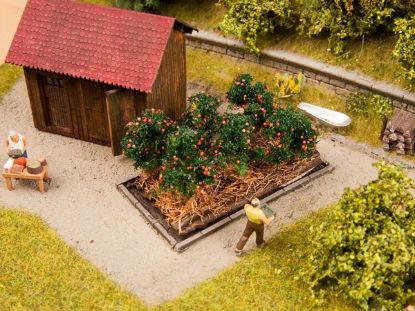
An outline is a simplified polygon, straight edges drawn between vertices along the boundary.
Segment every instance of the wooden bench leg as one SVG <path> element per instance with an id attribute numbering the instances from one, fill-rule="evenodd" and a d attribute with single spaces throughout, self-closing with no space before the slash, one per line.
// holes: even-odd
<path id="1" fill-rule="evenodd" d="M 44 181 L 43 179 L 39 179 L 38 182 L 39 191 L 43 193 L 44 191 L 45 193 L 45 188 Z"/>
<path id="2" fill-rule="evenodd" d="M 4 178 L 6 185 L 7 189 L 10 191 L 14 190 L 12 182 L 12 179 L 8 177 L 4 177 Z"/>
<path id="3" fill-rule="evenodd" d="M 43 179 L 45 182 L 48 178 L 48 169 L 46 165 L 45 170 L 45 174 Z"/>

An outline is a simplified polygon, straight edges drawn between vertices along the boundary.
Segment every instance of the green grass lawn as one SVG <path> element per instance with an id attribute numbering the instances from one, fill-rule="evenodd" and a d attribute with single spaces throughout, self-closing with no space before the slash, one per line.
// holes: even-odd
<path id="1" fill-rule="evenodd" d="M 118 286 L 90 263 L 84 259 L 72 248 L 66 245 L 54 230 L 50 228 L 39 218 L 26 212 L 0 208 L 0 243 L 1 247 L 0 258 L 0 300 L 3 310 L 202 310 L 267 310 L 308 310 L 313 309 L 309 293 L 305 284 L 297 276 L 299 271 L 304 264 L 304 259 L 310 251 L 310 246 L 307 241 L 308 227 L 322 221 L 326 212 L 319 213 L 285 228 L 263 249 L 252 251 L 233 266 L 211 279 L 187 291 L 178 298 L 163 305 L 151 307 L 146 306 L 140 299 Z M 338 298 L 331 296 L 319 309 L 324 310 L 356 310 L 353 306 Z"/>
<path id="2" fill-rule="evenodd" d="M 308 241 L 309 232 L 308 227 L 317 225 L 325 219 L 326 210 L 315 214 L 294 224 L 285 227 L 268 243 L 266 248 L 253 251 L 232 267 L 210 280 L 188 291 L 179 298 L 168 303 L 161 307 L 162 310 L 198 310 L 197 306 L 207 306 L 209 310 L 357 310 L 357 308 L 349 303 L 332 295 L 326 300 L 325 304 L 318 308 L 313 306 L 308 289 L 305 283 L 298 278 L 300 270 L 304 267 L 305 259 L 312 250 Z"/>
<path id="3" fill-rule="evenodd" d="M 10 89 L 22 75 L 22 70 L 20 67 L 8 64 L 4 64 L 0 65 L 0 101 L 2 100 L 1 99 Z"/>
<path id="4" fill-rule="evenodd" d="M 212 53 L 207 53 L 197 49 L 187 48 L 187 73 L 188 81 L 195 82 L 205 85 L 209 88 L 209 91 L 218 94 L 225 94 L 235 76 L 239 73 L 247 72 L 252 74 L 255 80 L 264 81 L 271 87 L 274 83 L 274 77 L 278 71 L 261 65 L 245 61 L 222 56 Z M 351 115 L 353 121 L 351 125 L 344 129 L 334 130 L 335 132 L 352 137 L 358 141 L 365 142 L 375 146 L 380 146 L 381 142 L 379 137 L 383 125 L 381 120 L 355 115 Z M 293 97 L 290 101 L 294 106 L 303 101 L 316 104 L 324 107 L 342 112 L 346 112 L 345 99 L 331 91 L 323 87 L 306 85 L 302 93 L 298 97 Z M 323 131 L 329 130 L 322 128 Z"/>
<path id="5" fill-rule="evenodd" d="M 283 32 L 262 37 L 258 43 L 261 48 L 270 47 L 286 50 L 308 56 L 318 60 L 337 65 L 350 69 L 358 70 L 377 79 L 384 80 L 398 84 L 404 87 L 409 87 L 407 83 L 399 78 L 400 68 L 399 63 L 393 57 L 391 53 L 394 47 L 396 39 L 393 35 L 378 37 L 366 37 L 363 45 L 361 40 L 356 40 L 349 42 L 349 54 L 347 58 L 335 56 L 327 50 L 328 45 L 326 38 L 316 37 L 311 38 L 301 37 L 293 32 L 284 31 Z M 173 16 L 203 29 L 220 32 L 217 26 L 223 18 L 226 12 L 224 8 L 216 4 L 218 0 L 203 0 L 199 1 L 175 0 L 164 6 L 162 14 Z"/>
<path id="6" fill-rule="evenodd" d="M 86 260 L 80 257 L 76 251 L 66 245 L 56 233 L 37 217 L 21 211 L 16 211 L 0 208 L 0 243 L 1 247 L 0 256 L 0 300 L 3 310 L 142 310 L 146 307 L 135 297 L 117 286 Z"/>

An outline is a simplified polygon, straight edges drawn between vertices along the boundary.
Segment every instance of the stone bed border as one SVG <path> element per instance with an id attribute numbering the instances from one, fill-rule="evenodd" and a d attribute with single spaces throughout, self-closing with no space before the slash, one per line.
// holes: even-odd
<path id="1" fill-rule="evenodd" d="M 187 36 L 187 45 L 196 48 L 215 53 L 260 64 L 269 67 L 285 72 L 292 73 L 302 72 L 306 77 L 308 82 L 315 85 L 321 85 L 334 91 L 339 95 L 346 96 L 355 91 L 369 92 L 381 95 L 391 99 L 395 107 L 415 113 L 415 93 L 403 89 L 395 85 L 374 79 L 368 76 L 353 71 L 349 71 L 337 66 L 330 65 L 316 60 L 283 50 L 265 49 L 257 56 L 251 54 L 246 51 L 242 42 L 237 40 L 226 38 L 212 32 L 201 30 L 199 32 Z"/>
<path id="2" fill-rule="evenodd" d="M 128 190 L 124 183 L 136 177 L 136 175 L 128 178 L 116 184 L 117 189 L 133 204 L 135 208 L 139 210 L 141 214 L 148 223 L 167 241 L 174 251 L 179 252 L 179 253 L 185 251 L 190 245 L 199 240 L 214 232 L 233 221 L 241 218 L 245 216 L 245 213 L 243 209 L 236 212 L 202 230 L 179 242 L 176 241 L 167 231 L 133 195 Z M 262 202 L 267 203 L 271 202 L 312 181 L 313 180 L 333 171 L 334 167 L 330 166 L 328 162 L 324 160 L 322 160 L 326 166 L 318 170 L 297 180 L 292 181 L 279 190 L 262 199 Z"/>

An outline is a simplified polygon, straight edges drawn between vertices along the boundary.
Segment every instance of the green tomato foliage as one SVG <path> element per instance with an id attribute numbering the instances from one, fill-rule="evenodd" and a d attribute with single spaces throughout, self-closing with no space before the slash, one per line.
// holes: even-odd
<path id="1" fill-rule="evenodd" d="M 140 167 L 147 170 L 153 170 L 159 168 L 162 162 L 162 157 L 165 152 L 167 138 L 169 134 L 176 130 L 176 122 L 165 115 L 162 111 L 153 109 L 151 110 L 147 110 L 134 122 L 130 122 L 127 126 L 127 131 L 121 142 L 121 146 L 125 155 L 131 159 L 132 159 L 136 168 Z"/>
<path id="2" fill-rule="evenodd" d="M 309 257 L 308 268 L 305 273 L 317 302 L 330 290 L 356 302 L 360 307 L 367 310 L 375 304 L 379 304 L 389 310 L 402 310 L 414 287 L 415 267 L 415 210 L 414 199 L 409 190 L 413 185 L 412 180 L 405 175 L 401 168 L 384 162 L 380 162 L 374 165 L 380 170 L 377 179 L 354 190 L 346 189 L 341 200 L 330 213 L 328 219 L 318 227 L 310 229 L 310 241 L 313 246 L 313 250 Z"/>
<path id="3" fill-rule="evenodd" d="M 211 139 L 213 134 L 217 132 L 221 119 L 217 111 L 221 103 L 216 97 L 201 92 L 194 95 L 188 98 L 188 107 L 184 114 L 180 117 L 179 124 L 181 126 L 187 126 L 203 134 L 207 140 Z"/>
<path id="4" fill-rule="evenodd" d="M 228 100 L 234 105 L 244 108 L 244 114 L 251 117 L 255 125 L 258 124 L 263 123 L 266 118 L 273 109 L 273 103 L 274 95 L 263 82 L 252 83 L 253 79 L 251 75 L 246 73 L 238 75 L 233 81 L 232 84 L 227 93 Z"/>
<path id="5" fill-rule="evenodd" d="M 252 130 L 252 120 L 249 116 L 242 114 L 235 114 L 227 113 L 222 120 L 222 125 L 219 131 L 219 138 L 220 158 L 223 163 L 232 163 L 234 167 L 240 175 L 244 175 L 247 171 L 250 158 L 249 151 L 251 142 Z"/>
<path id="6" fill-rule="evenodd" d="M 209 141 L 205 139 L 203 134 L 189 127 L 184 126 L 178 128 L 177 132 L 169 134 L 167 142 L 166 153 L 163 158 L 163 164 L 159 175 L 159 179 L 162 183 L 162 187 L 167 190 L 175 189 L 187 196 L 193 195 L 197 189 L 202 189 L 206 185 L 213 183 L 216 172 L 213 166 L 216 162 L 217 153 L 211 152 Z"/>
<path id="7" fill-rule="evenodd" d="M 264 148 L 260 148 L 256 152 L 260 151 L 259 156 L 257 156 L 258 160 L 263 159 L 269 163 L 277 164 L 292 159 L 295 154 L 299 154 L 303 158 L 311 156 L 315 149 L 315 145 L 317 141 L 316 130 L 309 119 L 302 114 L 295 111 L 290 107 L 283 107 L 279 105 L 266 120 L 261 128 L 262 136 L 268 140 Z"/>
<path id="8" fill-rule="evenodd" d="M 197 191 L 202 192 L 215 181 L 217 170 L 231 165 L 239 175 L 245 175 L 250 166 L 266 164 L 273 165 L 291 161 L 298 157 L 303 158 L 313 155 L 317 138 L 316 129 L 305 116 L 289 107 L 273 104 L 274 97 L 265 84 L 258 82 L 254 83 L 250 74 L 241 74 L 236 77 L 227 94 L 231 104 L 222 117 L 218 112 L 222 103 L 215 97 L 202 93 L 195 94 L 189 98 L 186 110 L 176 123 L 160 111 L 148 110 L 137 121 L 128 123 L 126 134 L 122 141 L 123 153 L 133 160 L 135 166 L 158 174 L 161 188 L 171 191 L 178 191 L 186 196 L 192 196 Z M 232 106 L 243 107 L 235 113 Z"/>

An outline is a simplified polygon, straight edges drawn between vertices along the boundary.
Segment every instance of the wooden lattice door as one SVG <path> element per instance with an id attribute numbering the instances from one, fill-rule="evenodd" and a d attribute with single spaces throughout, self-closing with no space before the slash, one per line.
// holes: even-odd
<path id="1" fill-rule="evenodd" d="M 45 110 L 45 125 L 50 131 L 69 136 L 74 136 L 74 129 L 71 112 L 70 103 L 70 97 L 68 91 L 68 81 L 60 77 L 48 76 L 42 75 L 41 78 L 43 89 L 43 102 Z"/>

